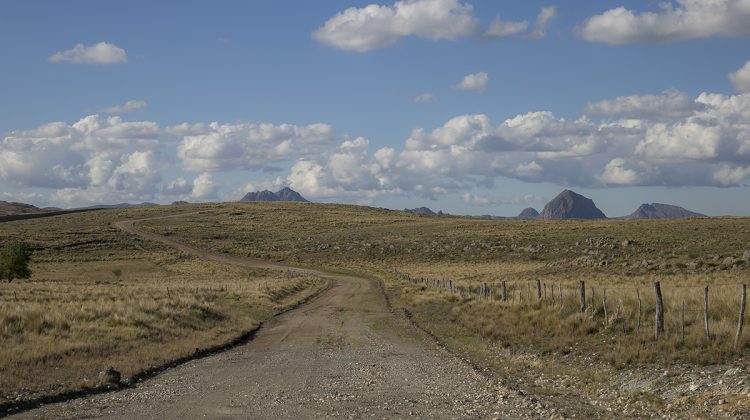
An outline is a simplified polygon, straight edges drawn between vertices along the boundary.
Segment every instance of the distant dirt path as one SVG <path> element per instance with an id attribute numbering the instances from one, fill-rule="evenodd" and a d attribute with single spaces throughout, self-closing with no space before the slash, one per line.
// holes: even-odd
<path id="1" fill-rule="evenodd" d="M 23 413 L 18 417 L 39 418 L 82 418 L 86 417 L 183 419 L 203 417 L 210 418 L 362 418 L 366 417 L 383 418 L 517 418 L 548 417 L 550 412 L 537 412 L 535 402 L 485 377 L 460 360 L 443 350 L 429 337 L 389 310 L 379 285 L 374 281 L 358 277 L 301 268 L 208 252 L 138 228 L 135 221 L 116 222 L 117 227 L 127 232 L 172 246 L 184 252 L 214 261 L 242 266 L 282 269 L 316 274 L 332 280 L 334 285 L 326 292 L 305 305 L 274 318 L 266 324 L 250 342 L 225 352 L 189 362 L 125 390 L 47 406 Z"/>

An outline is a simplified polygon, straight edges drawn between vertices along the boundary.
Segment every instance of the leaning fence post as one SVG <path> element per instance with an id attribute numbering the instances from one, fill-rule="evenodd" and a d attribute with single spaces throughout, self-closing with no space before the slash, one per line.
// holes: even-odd
<path id="1" fill-rule="evenodd" d="M 659 281 L 655 282 L 654 281 L 654 285 L 656 300 L 655 325 L 655 337 L 658 339 L 664 332 L 664 310 L 661 290 Z"/>
<path id="2" fill-rule="evenodd" d="M 746 303 L 746 286 L 744 283 L 742 286 L 740 307 L 737 331 L 734 344 L 735 349 L 738 347 L 741 337 L 744 324 L 744 318 Z"/>
<path id="3" fill-rule="evenodd" d="M 585 286 L 585 282 L 581 280 L 580 282 L 579 280 L 579 297 L 580 311 L 583 315 L 584 314 L 586 309 Z"/>
<path id="4" fill-rule="evenodd" d="M 709 318 L 708 313 L 708 307 L 709 303 L 708 296 L 709 287 L 705 285 L 704 292 L 704 331 L 705 329 L 706 338 L 710 340 Z"/>

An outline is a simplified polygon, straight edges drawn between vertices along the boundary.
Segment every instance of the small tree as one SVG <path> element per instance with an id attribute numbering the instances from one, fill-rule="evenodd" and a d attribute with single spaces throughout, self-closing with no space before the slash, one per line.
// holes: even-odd
<path id="1" fill-rule="evenodd" d="M 16 278 L 21 278 L 25 279 L 31 277 L 31 271 L 28 266 L 30 259 L 30 251 L 28 245 L 22 242 L 8 242 L 0 250 L 0 278 L 7 278 L 9 284 Z"/>

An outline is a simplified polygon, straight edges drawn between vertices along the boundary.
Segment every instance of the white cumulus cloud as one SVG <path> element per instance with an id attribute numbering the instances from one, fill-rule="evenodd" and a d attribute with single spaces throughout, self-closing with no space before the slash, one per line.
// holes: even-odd
<path id="1" fill-rule="evenodd" d="M 403 38 L 411 36 L 432 41 L 445 40 L 455 40 L 461 38 L 472 38 L 476 40 L 489 40 L 509 38 L 527 30 L 529 25 L 528 21 L 504 21 L 498 17 L 493 20 L 484 32 L 471 4 L 458 0 L 400 0 L 391 5 L 370 4 L 363 7 L 350 7 L 333 16 L 311 35 L 315 40 L 342 50 L 362 53 L 392 45 Z M 556 7 L 543 7 L 537 17 L 533 33 L 528 36 L 532 39 L 543 38 L 546 34 L 547 24 L 557 16 Z"/>
<path id="2" fill-rule="evenodd" d="M 202 173 L 193 180 L 193 185 L 191 195 L 192 199 L 205 200 L 217 197 L 220 189 L 221 185 L 214 181 L 213 176 L 209 173 Z"/>
<path id="3" fill-rule="evenodd" d="M 268 123 L 254 123 L 222 124 L 215 122 L 199 128 L 206 129 L 205 133 L 185 135 L 177 148 L 177 154 L 185 169 L 192 171 L 225 171 L 239 169 L 249 169 L 253 170 L 267 168 L 274 162 L 315 155 L 329 148 L 334 142 L 334 129 L 328 124 L 314 124 L 306 126 L 287 124 L 276 125 Z"/>
<path id="4" fill-rule="evenodd" d="M 412 36 L 432 40 L 451 40 L 476 34 L 479 27 L 479 19 L 473 15 L 473 6 L 457 0 L 404 0 L 395 2 L 392 6 L 384 6 L 373 4 L 360 8 L 349 8 L 339 13 L 330 19 L 321 27 L 313 33 L 313 37 L 320 42 L 345 50 L 363 52 L 388 46 L 405 36 Z"/>
<path id="5" fill-rule="evenodd" d="M 488 73 L 484 72 L 479 72 L 474 74 L 469 74 L 464 77 L 461 82 L 453 86 L 456 89 L 470 91 L 483 92 L 488 88 L 489 84 L 489 77 Z"/>
<path id="6" fill-rule="evenodd" d="M 601 14 L 593 16 L 586 20 L 579 29 L 580 35 L 587 41 L 617 45 L 639 42 L 667 42 L 715 36 L 750 36 L 750 3 L 746 0 L 677 0 L 676 2 L 668 1 L 660 3 L 660 11 L 637 12 L 623 7 L 619 7 L 608 10 Z"/>
<path id="7" fill-rule="evenodd" d="M 127 63 L 127 55 L 125 50 L 113 44 L 105 42 L 100 42 L 89 46 L 80 43 L 76 45 L 71 49 L 56 53 L 49 57 L 47 60 L 53 63 L 66 62 L 74 64 L 103 64 L 101 65 Z"/>
<path id="8" fill-rule="evenodd" d="M 744 66 L 728 75 L 730 81 L 736 90 L 741 93 L 750 93 L 750 61 L 747 61 Z"/>

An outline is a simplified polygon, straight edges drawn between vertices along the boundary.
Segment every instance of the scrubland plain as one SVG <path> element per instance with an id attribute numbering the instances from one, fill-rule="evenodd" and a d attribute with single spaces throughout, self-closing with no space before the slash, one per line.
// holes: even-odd
<path id="1" fill-rule="evenodd" d="M 750 343 L 747 330 L 734 345 L 741 284 L 747 282 L 750 265 L 743 257 L 750 245 L 750 219 L 724 218 L 651 221 L 529 221 L 423 216 L 369 207 L 304 203 L 226 203 L 106 211 L 0 224 L 2 237 L 25 239 L 35 248 L 32 280 L 0 286 L 0 333 L 10 345 L 4 348 L 2 372 L 29 372 L 0 384 L 7 400 L 23 389 L 37 392 L 86 386 L 104 365 L 120 365 L 126 375 L 190 352 L 195 347 L 225 341 L 325 285 L 311 276 L 288 276 L 281 272 L 232 268 L 194 259 L 160 245 L 130 237 L 110 226 L 113 221 L 168 216 L 138 223 L 142 229 L 213 252 L 302 266 L 353 272 L 380 279 L 394 309 L 403 312 L 455 352 L 538 393 L 561 399 L 572 392 L 623 392 L 625 378 L 663 376 L 675 381 L 638 390 L 638 404 L 658 407 L 678 400 L 686 408 L 711 401 L 718 392 L 715 384 L 699 385 L 704 393 L 662 395 L 653 389 L 670 385 L 677 390 L 692 386 L 694 370 L 708 376 L 728 366 L 746 368 Z M 665 301 L 665 335 L 654 338 L 654 281 L 660 281 Z M 455 286 L 474 291 L 483 283 L 493 287 L 492 299 L 478 299 L 475 294 L 459 295 L 431 285 L 449 280 Z M 720 391 L 736 410 L 748 409 L 748 384 Z M 705 336 L 703 287 L 709 286 L 709 336 Z M 586 313 L 580 313 L 577 291 L 580 280 L 586 281 Z M 429 281 L 413 284 L 402 280 L 395 271 Z M 63 376 L 50 368 L 57 365 L 81 375 Z M 499 289 L 505 280 L 509 299 L 501 302 Z M 536 280 L 547 289 L 540 300 L 536 294 Z"/>
<path id="2" fill-rule="evenodd" d="M 155 215 L 165 210 L 101 211 L 0 224 L 0 235 L 3 239 L 27 241 L 33 249 L 32 279 L 0 284 L 0 403 L 103 385 L 97 373 L 107 366 L 114 366 L 126 380 L 147 370 L 211 347 L 226 343 L 257 327 L 260 322 L 321 290 L 326 282 L 313 277 L 271 270 L 240 268 L 198 259 L 157 244 L 131 237 L 110 226 L 112 221 L 133 217 Z"/>

